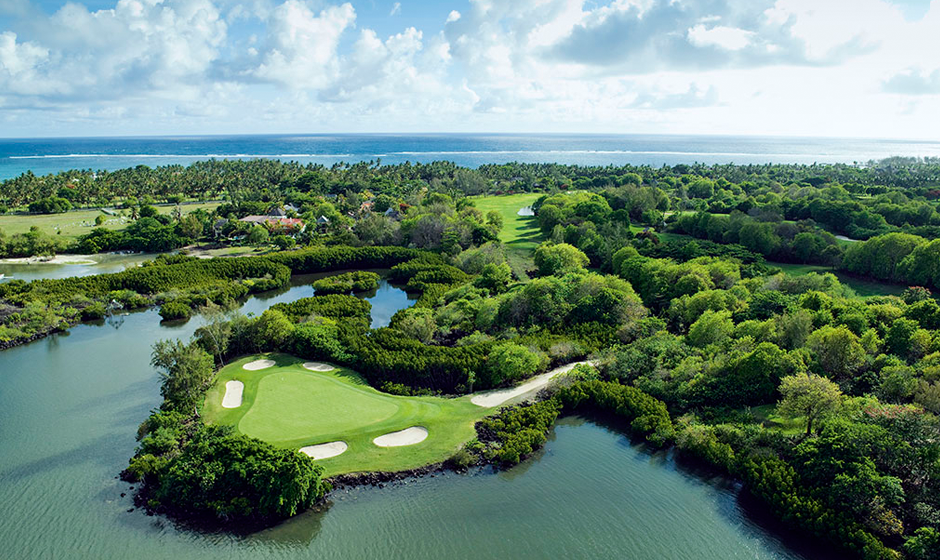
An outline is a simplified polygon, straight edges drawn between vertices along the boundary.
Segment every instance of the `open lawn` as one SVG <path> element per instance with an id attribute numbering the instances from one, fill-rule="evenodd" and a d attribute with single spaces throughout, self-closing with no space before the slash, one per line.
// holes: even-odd
<path id="1" fill-rule="evenodd" d="M 131 223 L 130 219 L 119 215 L 111 216 L 105 214 L 99 210 L 77 210 L 64 213 L 36 215 L 32 214 L 0 215 L 0 230 L 9 235 L 25 233 L 33 226 L 37 226 L 44 232 L 50 235 L 57 235 L 62 238 L 73 239 L 90 232 L 97 216 L 102 215 L 105 219 L 103 226 L 109 229 L 118 230 L 124 229 Z M 221 204 L 220 202 L 207 202 L 203 203 L 181 204 L 183 216 L 197 209 L 213 210 Z M 175 209 L 175 205 L 160 205 L 156 208 L 160 214 L 169 214 Z"/>
<path id="2" fill-rule="evenodd" d="M 348 449 L 338 456 L 317 460 L 325 469 L 325 476 L 364 471 L 397 471 L 411 469 L 446 460 L 464 443 L 475 437 L 474 422 L 493 411 L 472 404 L 469 397 L 450 399 L 435 397 L 402 397 L 382 393 L 369 386 L 357 373 L 341 367 L 329 372 L 315 372 L 303 368 L 304 360 L 283 354 L 244 357 L 220 370 L 214 385 L 207 394 L 201 413 L 207 423 L 235 426 L 240 432 L 283 448 L 299 449 L 306 446 L 341 441 L 348 445 Z M 416 444 L 394 447 L 380 447 L 372 443 L 375 437 L 417 426 L 428 430 L 428 438 Z M 242 404 L 236 408 L 222 408 L 226 383 L 232 379 L 244 383 Z M 255 371 L 244 370 L 243 366 L 260 358 L 274 359 L 276 366 Z"/>
<path id="3" fill-rule="evenodd" d="M 805 422 L 801 419 L 789 419 L 779 416 L 776 412 L 776 405 L 772 404 L 768 404 L 750 408 L 749 411 L 754 422 L 763 425 L 765 428 L 779 431 L 787 435 L 799 435 L 803 433 L 805 429 Z"/>
<path id="4" fill-rule="evenodd" d="M 858 296 L 865 297 L 892 295 L 900 295 L 907 286 L 856 277 L 826 266 L 804 264 L 782 263 L 768 261 L 768 265 L 780 268 L 786 274 L 797 276 L 813 273 L 823 274 L 828 273 L 834 273 L 841 283 L 853 289 Z"/>
<path id="5" fill-rule="evenodd" d="M 503 218 L 503 227 L 499 236 L 507 250 L 507 257 L 514 272 L 521 279 L 527 279 L 524 270 L 532 266 L 532 253 L 543 238 L 534 216 L 522 216 L 518 214 L 519 210 L 536 202 L 544 194 L 536 193 L 523 193 L 510 195 L 474 197 L 473 201 L 476 207 L 484 213 L 495 211 Z"/>

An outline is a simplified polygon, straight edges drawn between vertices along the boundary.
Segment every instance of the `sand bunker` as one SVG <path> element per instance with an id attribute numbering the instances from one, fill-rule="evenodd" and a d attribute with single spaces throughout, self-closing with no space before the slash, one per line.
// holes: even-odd
<path id="1" fill-rule="evenodd" d="M 235 380 L 231 380 L 226 383 L 225 387 L 226 391 L 223 397 L 222 404 L 222 408 L 237 408 L 241 406 L 243 397 L 244 384 L 240 381 Z"/>
<path id="2" fill-rule="evenodd" d="M 533 216 L 535 215 L 534 211 L 531 206 L 525 206 L 517 211 L 517 215 L 522 216 Z"/>
<path id="3" fill-rule="evenodd" d="M 494 407 L 527 393 L 533 392 L 547 385 L 551 379 L 557 376 L 568 372 L 578 365 L 583 364 L 593 365 L 597 362 L 591 361 L 583 361 L 568 364 L 532 378 L 528 381 L 516 387 L 505 389 L 484 392 L 472 397 L 471 402 L 476 405 L 483 407 Z"/>
<path id="4" fill-rule="evenodd" d="M 243 369 L 251 371 L 255 371 L 272 367 L 277 364 L 274 360 L 264 359 L 260 359 L 248 363 L 243 366 Z"/>
<path id="5" fill-rule="evenodd" d="M 328 372 L 336 369 L 335 367 L 330 365 L 318 362 L 307 362 L 303 364 L 304 368 L 311 371 L 322 372 Z"/>
<path id="6" fill-rule="evenodd" d="M 336 441 L 327 443 L 303 447 L 299 450 L 303 453 L 316 460 L 329 458 L 337 456 L 343 453 L 348 449 L 348 445 L 342 441 Z"/>
<path id="7" fill-rule="evenodd" d="M 416 426 L 399 431 L 390 433 L 377 437 L 372 442 L 379 447 L 393 447 L 413 445 L 425 440 L 428 436 L 427 428 Z"/>

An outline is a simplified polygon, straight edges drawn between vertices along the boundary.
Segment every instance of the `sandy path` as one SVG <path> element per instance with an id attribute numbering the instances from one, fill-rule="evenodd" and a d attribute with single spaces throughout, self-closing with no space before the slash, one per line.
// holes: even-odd
<path id="1" fill-rule="evenodd" d="M 303 447 L 299 450 L 303 453 L 309 456 L 315 460 L 329 458 L 337 456 L 345 452 L 348 448 L 347 442 L 339 441 Z"/>
<path id="2" fill-rule="evenodd" d="M 379 447 L 393 447 L 413 445 L 425 440 L 428 436 L 428 431 L 425 427 L 415 426 L 399 431 L 390 433 L 377 437 L 372 442 Z"/>
<path id="3" fill-rule="evenodd" d="M 243 366 L 243 369 L 251 371 L 255 371 L 272 367 L 277 364 L 274 360 L 260 359 L 248 363 Z"/>
<path id="4" fill-rule="evenodd" d="M 536 391 L 548 384 L 551 379 L 557 376 L 568 372 L 578 365 L 583 364 L 595 365 L 596 361 L 582 361 L 567 364 L 540 375 L 534 377 L 517 387 L 484 392 L 472 397 L 471 402 L 476 405 L 483 407 L 495 407 L 524 394 Z"/>
<path id="5" fill-rule="evenodd" d="M 305 369 L 312 371 L 319 372 L 327 372 L 335 370 L 336 368 L 327 364 L 322 363 L 318 362 L 307 362 L 302 365 Z"/>
<path id="6" fill-rule="evenodd" d="M 244 384 L 242 382 L 235 380 L 229 380 L 225 386 L 226 390 L 222 402 L 222 408 L 237 408 L 241 406 L 243 397 Z"/>
<path id="7" fill-rule="evenodd" d="M 97 264 L 97 261 L 93 259 L 94 255 L 67 255 L 64 254 L 46 257 L 24 257 L 0 259 L 0 264 L 87 264 Z"/>

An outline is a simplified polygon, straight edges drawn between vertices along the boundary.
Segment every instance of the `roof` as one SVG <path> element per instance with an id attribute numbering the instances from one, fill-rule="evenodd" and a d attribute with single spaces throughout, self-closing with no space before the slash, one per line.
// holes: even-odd
<path id="1" fill-rule="evenodd" d="M 289 227 L 303 227 L 303 222 L 301 219 L 272 216 L 266 216 L 252 215 L 241 218 L 239 221 L 248 223 L 261 224 L 277 225 Z"/>

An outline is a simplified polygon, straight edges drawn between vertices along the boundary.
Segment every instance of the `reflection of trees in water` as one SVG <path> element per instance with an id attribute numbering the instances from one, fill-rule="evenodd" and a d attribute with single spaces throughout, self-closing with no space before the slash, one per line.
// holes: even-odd
<path id="1" fill-rule="evenodd" d="M 576 427 L 584 424 L 588 421 L 579 416 L 567 416 L 559 419 L 552 427 L 549 431 L 546 437 L 546 443 L 524 460 L 508 469 L 498 471 L 498 476 L 507 481 L 512 481 L 525 475 L 530 468 L 539 462 L 546 456 L 548 447 L 556 438 L 556 426 L 563 425 L 561 426 Z"/>
<path id="2" fill-rule="evenodd" d="M 269 543 L 284 547 L 307 548 L 312 541 L 317 537 L 322 528 L 323 520 L 332 505 L 332 500 L 327 501 L 299 515 L 289 519 L 275 526 L 250 535 L 250 539 L 259 543 Z"/>
<path id="3" fill-rule="evenodd" d="M 110 314 L 106 317 L 105 322 L 116 330 L 120 328 L 124 323 L 126 314 L 122 313 L 118 314 Z"/>

